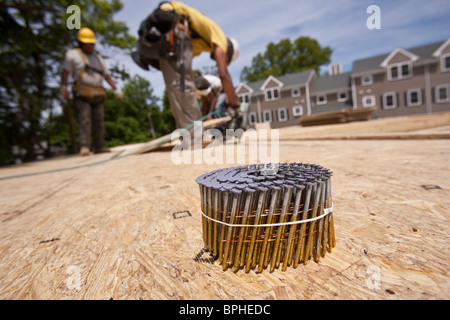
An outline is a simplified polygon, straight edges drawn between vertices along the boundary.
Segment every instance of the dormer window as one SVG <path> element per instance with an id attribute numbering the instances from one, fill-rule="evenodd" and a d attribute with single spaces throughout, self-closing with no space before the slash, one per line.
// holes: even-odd
<path id="1" fill-rule="evenodd" d="M 444 72 L 450 71 L 450 54 L 446 55 L 441 58 L 441 70 Z"/>
<path id="2" fill-rule="evenodd" d="M 284 85 L 283 83 L 274 77 L 273 76 L 269 76 L 261 87 L 260 90 L 264 92 L 266 102 L 273 101 L 281 99 L 281 89 Z"/>
<path id="3" fill-rule="evenodd" d="M 413 63 L 419 60 L 419 56 L 400 48 L 397 48 L 387 56 L 380 65 L 382 68 L 386 68 L 387 72 L 387 77 L 389 81 L 399 80 L 412 77 L 413 70 L 412 67 Z"/>
<path id="4" fill-rule="evenodd" d="M 280 99 L 280 88 L 269 88 L 271 89 L 266 89 L 265 92 L 266 101 L 272 101 Z"/>
<path id="5" fill-rule="evenodd" d="M 412 75 L 412 64 L 410 63 L 401 63 L 397 64 L 389 65 L 388 70 L 388 78 L 390 81 L 394 80 L 398 80 L 411 77 Z"/>
<path id="6" fill-rule="evenodd" d="M 249 103 L 250 101 L 250 94 L 240 94 L 239 96 L 238 94 L 239 102 L 242 103 Z"/>

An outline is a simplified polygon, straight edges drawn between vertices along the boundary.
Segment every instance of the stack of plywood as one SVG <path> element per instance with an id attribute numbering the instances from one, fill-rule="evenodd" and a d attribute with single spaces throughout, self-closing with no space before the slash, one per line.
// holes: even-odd
<path id="1" fill-rule="evenodd" d="M 332 124 L 353 122 L 358 121 L 366 121 L 370 119 L 372 114 L 377 109 L 373 108 L 360 108 L 356 109 L 343 109 L 339 110 L 315 114 L 301 117 L 300 122 L 301 126 L 312 126 Z"/>

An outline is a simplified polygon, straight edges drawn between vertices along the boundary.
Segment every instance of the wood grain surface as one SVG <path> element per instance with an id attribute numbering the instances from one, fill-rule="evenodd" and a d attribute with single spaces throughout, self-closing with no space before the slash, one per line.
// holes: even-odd
<path id="1" fill-rule="evenodd" d="M 306 135 L 343 135 L 403 132 L 445 132 L 450 124 L 449 113 L 438 116 L 422 116 L 309 128 L 294 127 L 280 130 L 280 162 L 307 162 L 319 164 L 333 171 L 332 184 L 336 238 L 336 248 L 317 263 L 313 262 L 283 271 L 256 273 L 226 271 L 203 250 L 199 189 L 195 181 L 199 175 L 228 165 L 173 165 L 170 151 L 158 151 L 112 160 L 115 152 L 87 157 L 70 156 L 20 165 L 0 168 L 0 178 L 40 172 L 47 173 L 0 180 L 0 299 L 263 299 L 450 299 L 450 237 L 450 139 L 332 140 L 310 140 L 293 139 Z M 53 172 L 46 171 L 69 167 L 74 169 Z"/>

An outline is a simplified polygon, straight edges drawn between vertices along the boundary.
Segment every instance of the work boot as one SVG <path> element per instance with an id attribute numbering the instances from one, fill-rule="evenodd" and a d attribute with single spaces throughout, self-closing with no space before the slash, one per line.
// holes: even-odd
<path id="1" fill-rule="evenodd" d="M 81 156 L 88 156 L 90 155 L 90 151 L 89 148 L 86 147 L 82 147 L 79 154 Z"/>

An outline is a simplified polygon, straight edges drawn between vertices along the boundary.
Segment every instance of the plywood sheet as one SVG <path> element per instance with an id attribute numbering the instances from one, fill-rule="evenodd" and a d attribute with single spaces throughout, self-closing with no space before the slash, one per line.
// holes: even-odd
<path id="1" fill-rule="evenodd" d="M 173 165 L 170 152 L 157 151 L 127 157 L 93 166 L 0 181 L 0 299 L 287 299 L 450 299 L 450 240 L 450 174 L 448 168 L 450 161 L 450 140 L 435 140 L 303 141 L 280 141 L 280 162 L 314 162 L 334 171 L 332 186 L 335 214 L 336 248 L 317 263 L 312 262 L 286 271 L 255 273 L 224 271 L 203 249 L 199 190 L 195 180 L 201 174 L 230 165 L 225 164 Z M 68 157 L 0 169 L 0 176 L 71 166 L 82 161 L 86 163 L 107 159 L 111 154 L 86 157 Z"/>

